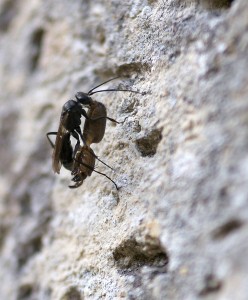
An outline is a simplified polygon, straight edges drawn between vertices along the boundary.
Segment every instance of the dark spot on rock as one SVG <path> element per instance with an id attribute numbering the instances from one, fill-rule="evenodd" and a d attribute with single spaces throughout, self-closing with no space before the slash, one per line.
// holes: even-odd
<path id="1" fill-rule="evenodd" d="M 100 44 L 104 44 L 106 40 L 106 35 L 104 27 L 99 24 L 96 28 L 95 38 Z"/>
<path id="2" fill-rule="evenodd" d="M 82 298 L 81 294 L 76 287 L 70 287 L 69 289 L 61 299 L 62 300 L 83 300 L 83 296 Z"/>
<path id="3" fill-rule="evenodd" d="M 200 4 L 203 8 L 211 10 L 217 10 L 230 8 L 234 0 L 200 0 Z"/>
<path id="4" fill-rule="evenodd" d="M 16 16 L 17 12 L 17 4 L 16 6 L 17 1 L 15 0 L 5 0 L 2 5 L 0 12 L 0 31 L 7 31 L 14 17 Z"/>
<path id="5" fill-rule="evenodd" d="M 206 276 L 204 281 L 204 285 L 202 289 L 199 293 L 200 296 L 205 296 L 209 294 L 210 293 L 218 292 L 221 288 L 222 284 L 221 281 L 216 278 L 215 277 L 215 276 L 211 274 Z"/>
<path id="6" fill-rule="evenodd" d="M 17 244 L 17 249 L 16 251 L 18 267 L 19 269 L 23 267 L 30 258 L 35 254 L 41 250 L 42 246 L 42 236 L 40 235 L 38 235 L 27 239 L 25 242 Z"/>
<path id="7" fill-rule="evenodd" d="M 158 145 L 162 138 L 161 129 L 154 129 L 135 141 L 137 149 L 138 149 L 142 156 L 152 156 L 156 154 L 157 149 Z"/>
<path id="8" fill-rule="evenodd" d="M 135 238 L 131 238 L 124 241 L 117 247 L 113 253 L 114 260 L 116 261 L 117 266 L 121 269 L 132 271 L 139 269 L 140 267 L 147 266 L 154 267 L 161 272 L 167 272 L 168 257 L 167 253 L 162 247 L 157 239 L 149 239 L 143 242 L 138 242 Z"/>
<path id="9" fill-rule="evenodd" d="M 16 300 L 35 300 L 37 299 L 48 300 L 52 299 L 51 296 L 52 291 L 50 287 L 44 287 L 41 289 L 39 285 L 35 283 L 27 283 L 20 285 L 17 292 L 17 296 Z"/>
<path id="10" fill-rule="evenodd" d="M 30 194 L 26 192 L 23 196 L 19 199 L 21 215 L 27 215 L 31 213 L 31 198 Z"/>
<path id="11" fill-rule="evenodd" d="M 45 31 L 41 28 L 37 28 L 33 33 L 31 37 L 30 44 L 30 55 L 29 60 L 30 58 L 30 65 L 29 63 L 30 69 L 30 71 L 33 72 L 36 70 L 39 64 L 39 61 L 42 50 L 42 46 L 44 38 L 44 35 Z"/>
<path id="12" fill-rule="evenodd" d="M 10 111 L 2 112 L 1 115 L 0 138 L 0 158 L 1 156 L 0 172 L 5 174 L 7 169 L 9 169 L 14 157 L 13 151 L 13 141 L 15 138 L 15 134 L 16 128 L 18 121 L 19 116 L 17 111 L 13 110 L 14 111 Z"/>
<path id="13" fill-rule="evenodd" d="M 219 192 L 220 199 L 221 198 L 226 198 L 228 194 L 228 188 L 229 187 L 225 186 L 221 188 Z"/>
<path id="14" fill-rule="evenodd" d="M 30 300 L 34 298 L 32 296 L 34 289 L 33 285 L 29 284 L 25 284 L 25 285 L 20 286 L 18 291 L 17 300 Z"/>
<path id="15" fill-rule="evenodd" d="M 6 236 L 8 229 L 7 231 L 7 226 L 4 224 L 0 223 L 0 250 L 2 247 Z"/>
<path id="16" fill-rule="evenodd" d="M 243 223 L 241 220 L 235 219 L 231 219 L 222 225 L 218 228 L 213 231 L 213 238 L 215 239 L 219 239 L 224 238 L 228 235 L 232 233 L 242 227 Z"/>
<path id="17" fill-rule="evenodd" d="M 137 62 L 131 62 L 133 63 L 129 63 L 123 64 L 117 67 L 116 74 L 120 76 L 126 76 L 126 74 L 139 73 L 146 70 L 146 71 L 150 69 L 149 65 L 147 63 Z"/>
<path id="18" fill-rule="evenodd" d="M 119 76 L 120 78 L 121 76 L 124 81 L 125 77 L 129 79 L 131 83 L 132 82 L 136 82 L 136 80 L 131 80 L 130 78 L 132 74 L 137 74 L 146 73 L 150 71 L 151 67 L 148 63 L 144 63 L 139 61 L 134 61 L 136 62 L 125 63 L 118 65 L 115 67 L 100 69 L 95 71 L 96 75 L 97 75 L 102 78 L 101 81 L 107 80 L 113 77 Z M 142 80 L 142 77 L 138 79 Z M 145 80 L 144 77 L 143 80 Z"/>

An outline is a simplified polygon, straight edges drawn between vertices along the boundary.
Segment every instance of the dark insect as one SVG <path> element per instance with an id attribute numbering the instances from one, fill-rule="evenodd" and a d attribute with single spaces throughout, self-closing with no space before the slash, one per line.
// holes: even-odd
<path id="1" fill-rule="evenodd" d="M 90 147 L 86 145 L 82 146 L 79 145 L 76 150 L 75 153 L 73 167 L 71 174 L 71 175 L 75 176 L 71 180 L 75 182 L 75 185 L 70 185 L 69 188 L 77 188 L 82 185 L 85 179 L 92 174 L 93 171 L 104 176 L 110 180 L 112 182 L 113 182 L 117 190 L 118 190 L 118 188 L 115 182 L 109 177 L 105 174 L 96 170 L 95 169 L 95 159 L 97 158 L 93 151 Z"/>
<path id="2" fill-rule="evenodd" d="M 68 100 L 63 106 L 60 119 L 59 127 L 57 132 L 48 132 L 47 137 L 49 142 L 54 149 L 53 154 L 52 165 L 54 172 L 59 174 L 62 165 L 73 173 L 74 176 L 72 180 L 76 182 L 75 186 L 69 186 L 73 188 L 80 186 L 86 177 L 91 175 L 93 170 L 98 173 L 103 175 L 113 182 L 117 189 L 117 185 L 105 174 L 94 170 L 95 159 L 97 159 L 107 166 L 110 167 L 99 159 L 94 153 L 90 146 L 93 143 L 98 143 L 102 140 L 105 133 L 106 123 L 107 119 L 116 123 L 122 123 L 126 120 L 119 122 L 107 116 L 106 107 L 100 102 L 93 100 L 90 96 L 96 93 L 111 91 L 118 91 L 131 92 L 141 94 L 140 92 L 126 89 L 108 89 L 93 91 L 97 88 L 119 77 L 117 77 L 104 82 L 90 90 L 88 93 L 78 92 L 76 95 L 76 100 Z M 80 127 L 82 117 L 85 117 L 85 121 L 83 134 Z M 76 139 L 76 145 L 74 151 L 71 142 L 71 136 Z M 56 135 L 55 143 L 53 144 L 49 137 L 51 135 Z M 80 137 L 84 145 L 84 147 L 80 147 Z M 83 107 L 83 106 L 89 108 L 87 114 Z M 90 153 L 90 159 L 88 153 Z"/>
<path id="3" fill-rule="evenodd" d="M 71 135 L 76 139 L 78 144 L 80 143 L 79 134 L 84 144 L 85 142 L 80 128 L 81 122 L 81 116 L 87 116 L 86 112 L 78 102 L 73 100 L 69 100 L 63 105 L 60 121 L 59 127 L 57 132 L 51 132 L 47 133 L 47 137 L 50 143 L 54 149 L 53 156 L 53 164 L 52 162 L 54 172 L 59 174 L 62 162 L 61 157 L 66 159 L 72 158 L 72 152 L 73 152 L 70 140 Z M 54 146 L 49 137 L 49 135 L 56 135 L 56 139 Z"/>
<path id="4" fill-rule="evenodd" d="M 107 119 L 111 121 L 119 124 L 124 123 L 126 119 L 122 122 L 119 122 L 112 118 L 108 117 L 105 105 L 103 103 L 93 100 L 90 96 L 96 93 L 102 92 L 113 91 L 119 91 L 136 93 L 141 94 L 140 92 L 131 90 L 123 89 L 107 89 L 95 91 L 94 90 L 99 87 L 113 80 L 119 78 L 117 77 L 104 82 L 90 90 L 88 93 L 78 92 L 76 93 L 75 97 L 79 103 L 88 108 L 87 116 L 84 125 L 83 133 L 83 137 L 87 145 L 91 145 L 93 143 L 98 143 L 102 140 L 105 133 L 106 125 L 106 121 Z"/>
<path id="5" fill-rule="evenodd" d="M 56 135 L 59 133 L 55 132 L 49 132 L 48 134 L 47 132 L 47 137 L 50 144 L 54 150 L 53 155 L 53 171 L 59 174 L 60 173 L 61 165 L 62 165 L 68 170 L 72 171 L 73 167 L 74 159 L 75 155 L 78 151 L 79 147 L 79 143 L 76 144 L 74 151 L 73 150 L 71 143 L 70 138 L 71 137 L 69 132 L 67 132 L 59 139 L 59 143 L 60 143 L 56 149 L 54 143 L 50 140 L 49 136 L 52 135 Z M 99 160 L 102 163 L 109 168 L 113 170 L 113 168 L 108 165 L 104 162 L 97 156 L 95 154 L 92 150 L 91 152 L 95 159 Z M 85 146 L 87 148 L 91 148 L 86 146 Z"/>

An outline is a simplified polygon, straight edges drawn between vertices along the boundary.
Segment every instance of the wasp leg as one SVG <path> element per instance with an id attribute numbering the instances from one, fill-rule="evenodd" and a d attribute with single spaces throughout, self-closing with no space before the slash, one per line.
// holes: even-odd
<path id="1" fill-rule="evenodd" d="M 119 188 L 115 182 L 109 177 L 104 173 L 102 173 L 98 171 L 95 170 L 93 171 L 104 176 L 110 180 L 115 186 L 118 191 L 119 189 Z"/>
<path id="2" fill-rule="evenodd" d="M 79 182 L 78 181 L 75 185 L 71 185 L 67 186 L 71 189 L 73 189 L 77 188 L 83 184 L 83 180 Z"/>
<path id="3" fill-rule="evenodd" d="M 108 176 L 104 173 L 97 171 L 92 167 L 86 164 L 76 160 L 75 161 L 85 166 L 91 170 L 106 177 L 107 178 L 114 184 L 117 190 L 119 190 L 119 189 L 116 183 Z"/>
<path id="4" fill-rule="evenodd" d="M 79 140 L 78 134 L 80 136 L 82 141 L 85 146 L 86 144 L 85 138 L 84 138 L 80 127 L 75 128 L 75 131 L 72 132 L 72 134 L 77 140 L 78 142 Z"/>
<path id="5" fill-rule="evenodd" d="M 94 156 L 96 159 L 109 168 L 114 171 L 116 170 L 104 162 L 100 159 L 99 158 L 96 154 L 95 156 L 95 153 L 92 152 L 87 149 L 88 152 L 90 152 L 90 154 Z"/>

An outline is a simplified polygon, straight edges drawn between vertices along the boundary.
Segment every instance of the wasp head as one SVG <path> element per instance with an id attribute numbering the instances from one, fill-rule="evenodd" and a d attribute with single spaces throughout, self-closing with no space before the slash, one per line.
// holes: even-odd
<path id="1" fill-rule="evenodd" d="M 83 105 L 89 105 L 92 101 L 91 97 L 87 94 L 82 92 L 77 92 L 75 96 L 78 102 Z"/>

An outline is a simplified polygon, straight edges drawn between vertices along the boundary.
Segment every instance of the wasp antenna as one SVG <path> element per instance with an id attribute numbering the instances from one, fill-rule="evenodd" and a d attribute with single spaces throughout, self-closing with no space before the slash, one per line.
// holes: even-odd
<path id="1" fill-rule="evenodd" d="M 88 90 L 88 95 L 92 95 L 92 93 L 91 92 L 97 88 L 107 83 L 116 79 L 120 78 L 120 76 L 116 77 L 115 77 L 108 80 L 96 86 L 89 91 Z"/>
<path id="2" fill-rule="evenodd" d="M 88 95 L 92 95 L 96 93 L 102 92 L 115 91 L 130 92 L 143 95 L 145 94 L 137 91 L 132 90 L 120 89 L 104 89 L 106 90 L 101 90 L 93 92 L 92 94 L 92 92 Z"/>

